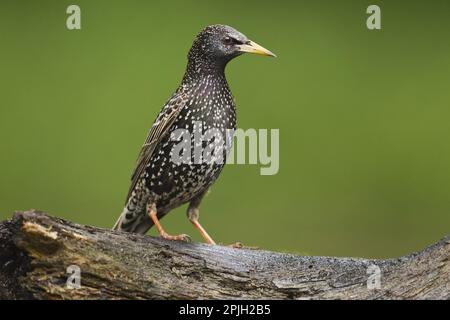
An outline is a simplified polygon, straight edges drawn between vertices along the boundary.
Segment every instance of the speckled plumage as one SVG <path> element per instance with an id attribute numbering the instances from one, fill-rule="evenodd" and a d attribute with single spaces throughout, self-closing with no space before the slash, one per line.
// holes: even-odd
<path id="1" fill-rule="evenodd" d="M 236 129 L 236 118 L 235 103 L 224 74 L 225 65 L 235 57 L 243 53 L 237 49 L 239 45 L 251 42 L 244 35 L 229 26 L 215 25 L 206 28 L 198 34 L 189 52 L 187 69 L 180 86 L 164 106 L 152 126 L 139 156 L 132 178 L 132 182 L 127 198 L 125 207 L 114 228 L 118 230 L 140 233 L 145 233 L 154 224 L 147 214 L 149 203 L 156 209 L 157 217 L 161 218 L 171 210 L 190 201 L 192 209 L 196 210 L 203 196 L 218 177 L 224 165 L 224 163 L 176 163 L 172 161 L 173 146 L 177 143 L 170 134 L 179 129 L 187 129 L 191 134 L 193 149 L 194 147 L 194 132 L 200 122 L 203 130 L 217 128 L 225 138 L 226 130 Z M 224 150 L 224 160 L 228 150 Z"/>

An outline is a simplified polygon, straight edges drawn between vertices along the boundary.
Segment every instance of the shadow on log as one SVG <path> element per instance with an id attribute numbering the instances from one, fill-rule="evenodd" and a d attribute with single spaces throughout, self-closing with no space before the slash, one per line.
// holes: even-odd
<path id="1" fill-rule="evenodd" d="M 194 243 L 173 242 L 151 237 L 124 233 L 75 224 L 34 211 L 16 213 L 11 220 L 0 222 L 0 299 L 450 299 L 450 236 L 420 252 L 396 259 L 382 260 L 298 256 L 260 250 L 238 249 Z M 79 266 L 81 273 L 81 286 L 76 288 L 67 287 L 67 268 L 72 265 Z"/>

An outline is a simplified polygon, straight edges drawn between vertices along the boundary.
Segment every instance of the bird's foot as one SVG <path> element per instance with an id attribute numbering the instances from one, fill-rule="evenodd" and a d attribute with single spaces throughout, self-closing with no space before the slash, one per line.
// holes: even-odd
<path id="1" fill-rule="evenodd" d="M 186 234 L 174 235 L 169 235 L 169 234 L 165 232 L 161 232 L 160 235 L 160 237 L 167 240 L 180 241 L 191 242 L 191 238 L 190 236 Z"/>
<path id="2" fill-rule="evenodd" d="M 174 236 L 167 233 L 161 225 L 156 213 L 156 208 L 154 204 L 148 206 L 148 214 L 150 219 L 152 220 L 156 227 L 159 233 L 161 238 L 168 240 L 181 241 L 190 242 L 191 240 L 190 236 L 189 236 L 185 234 L 176 235 Z"/>

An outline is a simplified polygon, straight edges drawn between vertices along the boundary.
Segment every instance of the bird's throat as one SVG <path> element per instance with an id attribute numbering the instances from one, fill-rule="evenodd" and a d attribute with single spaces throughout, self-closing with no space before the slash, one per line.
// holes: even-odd
<path id="1" fill-rule="evenodd" d="M 225 68 L 228 62 L 229 61 L 214 59 L 208 59 L 204 58 L 202 59 L 199 58 L 195 59 L 189 59 L 184 77 L 183 82 L 187 81 L 198 80 L 207 77 L 221 78 L 225 79 Z"/>

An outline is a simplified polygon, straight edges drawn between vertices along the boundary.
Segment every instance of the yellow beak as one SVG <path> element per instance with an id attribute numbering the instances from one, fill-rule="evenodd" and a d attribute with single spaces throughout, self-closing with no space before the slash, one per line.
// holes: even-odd
<path id="1" fill-rule="evenodd" d="M 248 42 L 250 43 L 239 45 L 238 47 L 241 52 L 245 52 L 257 54 L 267 56 L 276 57 L 276 55 L 275 54 L 256 43 L 252 41 Z"/>

